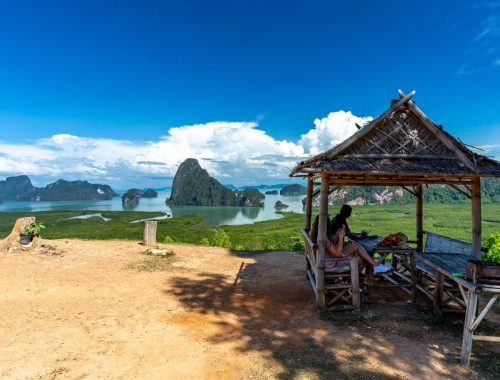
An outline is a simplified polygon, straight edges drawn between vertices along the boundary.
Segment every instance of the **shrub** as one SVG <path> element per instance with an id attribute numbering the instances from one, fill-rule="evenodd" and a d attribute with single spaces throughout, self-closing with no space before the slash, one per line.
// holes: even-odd
<path id="1" fill-rule="evenodd" d="M 167 235 L 164 239 L 163 242 L 166 244 L 173 243 L 175 242 L 173 238 L 171 236 Z"/>
<path id="2" fill-rule="evenodd" d="M 37 236 L 40 234 L 41 230 L 45 228 L 45 226 L 40 222 L 35 222 L 31 224 L 26 228 L 25 233 L 27 235 Z"/>
<path id="3" fill-rule="evenodd" d="M 207 246 L 211 245 L 210 244 L 210 242 L 208 238 L 205 237 L 200 240 L 200 245 Z"/>
<path id="4" fill-rule="evenodd" d="M 229 235 L 221 228 L 217 228 L 214 235 L 212 239 L 212 243 L 214 246 L 226 248 L 230 248 L 231 246 Z"/>
<path id="5" fill-rule="evenodd" d="M 489 238 L 482 243 L 483 247 L 488 248 L 488 251 L 481 255 L 482 260 L 493 262 L 500 263 L 500 233 L 490 234 Z"/>

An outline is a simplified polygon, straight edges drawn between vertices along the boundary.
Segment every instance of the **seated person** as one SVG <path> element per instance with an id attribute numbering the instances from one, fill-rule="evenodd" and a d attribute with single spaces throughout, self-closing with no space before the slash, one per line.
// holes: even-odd
<path id="1" fill-rule="evenodd" d="M 356 253 L 361 260 L 360 269 L 366 267 L 373 268 L 374 273 L 377 274 L 385 273 L 391 270 L 392 267 L 380 264 L 367 252 L 365 248 L 355 241 L 345 244 L 344 243 L 344 238 L 347 234 L 346 227 L 343 223 L 338 230 L 334 232 L 332 229 L 327 227 L 327 238 L 325 242 L 325 250 L 331 258 L 348 257 Z M 316 243 L 317 239 L 319 222 L 319 214 L 315 219 L 309 235 L 312 241 Z M 327 224 L 327 226 L 336 226 L 336 225 L 333 219 L 332 222 Z M 355 234 L 351 236 L 362 235 L 360 234 Z M 326 219 L 329 223 L 329 218 Z"/>
<path id="2" fill-rule="evenodd" d="M 332 234 L 339 230 L 343 225 L 345 230 L 345 235 L 352 240 L 363 239 L 367 237 L 367 232 L 363 231 L 360 233 L 355 233 L 351 232 L 349 227 L 347 223 L 347 219 L 351 216 L 352 212 L 352 208 L 348 205 L 343 205 L 341 208 L 339 213 L 331 220 L 329 228 Z"/>

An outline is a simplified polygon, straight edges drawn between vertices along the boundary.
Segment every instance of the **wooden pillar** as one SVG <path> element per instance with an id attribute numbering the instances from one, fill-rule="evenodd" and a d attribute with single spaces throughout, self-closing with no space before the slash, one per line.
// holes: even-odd
<path id="1" fill-rule="evenodd" d="M 316 289 L 317 305 L 319 309 L 325 309 L 326 305 L 326 301 L 324 284 L 325 270 L 325 244 L 327 236 L 328 201 L 329 185 L 329 176 L 325 175 L 322 175 L 321 180 L 321 185 L 319 199 L 319 217 L 318 236 L 317 240 L 318 246 L 317 266 Z"/>
<path id="2" fill-rule="evenodd" d="M 307 179 L 307 193 L 306 197 L 305 214 L 305 229 L 309 232 L 311 228 L 312 206 L 312 199 L 314 183 L 312 176 L 310 175 Z"/>
<path id="3" fill-rule="evenodd" d="M 479 259 L 481 255 L 481 239 L 482 235 L 481 218 L 481 194 L 480 177 L 474 177 L 472 181 L 472 192 L 471 196 L 472 210 L 472 254 L 474 257 Z"/>
<path id="4" fill-rule="evenodd" d="M 145 221 L 144 223 L 143 244 L 146 246 L 155 246 L 156 244 L 157 221 Z"/>
<path id="5" fill-rule="evenodd" d="M 423 185 L 417 185 L 416 188 L 416 231 L 417 251 L 422 252 L 423 250 Z"/>

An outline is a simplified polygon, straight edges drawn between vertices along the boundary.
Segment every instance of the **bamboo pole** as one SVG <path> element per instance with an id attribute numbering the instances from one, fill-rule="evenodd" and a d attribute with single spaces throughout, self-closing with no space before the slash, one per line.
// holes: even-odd
<path id="1" fill-rule="evenodd" d="M 482 233 L 481 222 L 481 196 L 480 177 L 474 177 L 472 183 L 472 192 L 471 196 L 472 212 L 472 254 L 474 257 L 479 259 L 481 255 L 481 237 Z"/>
<path id="2" fill-rule="evenodd" d="M 145 221 L 144 223 L 143 244 L 146 246 L 155 246 L 156 244 L 157 221 Z"/>
<path id="3" fill-rule="evenodd" d="M 311 228 L 312 206 L 312 202 L 313 192 L 314 183 L 311 175 L 310 174 L 307 181 L 307 185 L 306 208 L 306 213 L 305 228 L 308 232 Z"/>
<path id="4" fill-rule="evenodd" d="M 417 247 L 417 251 L 422 252 L 423 250 L 423 188 L 421 184 L 416 187 L 416 233 Z"/>
<path id="5" fill-rule="evenodd" d="M 325 309 L 326 305 L 325 288 L 325 244 L 327 237 L 328 202 L 329 178 L 326 174 L 321 177 L 321 185 L 319 201 L 319 215 L 318 238 L 317 240 L 318 244 L 317 270 L 316 287 L 317 305 L 319 309 Z"/>

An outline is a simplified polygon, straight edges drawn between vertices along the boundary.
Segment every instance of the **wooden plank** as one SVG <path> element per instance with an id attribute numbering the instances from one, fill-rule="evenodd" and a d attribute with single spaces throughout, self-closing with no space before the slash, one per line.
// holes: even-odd
<path id="1" fill-rule="evenodd" d="M 450 267 L 447 263 L 443 261 L 443 258 L 459 260 L 458 261 L 462 260 L 466 260 L 466 255 L 443 254 L 439 253 L 439 254 L 426 253 L 424 254 L 420 253 L 416 253 L 416 258 L 421 261 L 433 268 L 438 272 L 441 272 L 453 281 L 461 284 L 467 289 L 478 294 L 482 294 L 482 285 L 476 284 L 462 278 L 453 276 L 454 271 L 452 270 L 459 264 L 456 262 L 454 263 L 455 267 Z M 465 270 L 465 264 L 464 262 L 462 272 Z M 435 263 L 439 262 L 440 264 Z"/>
<path id="2" fill-rule="evenodd" d="M 481 218 L 481 199 L 480 180 L 479 176 L 473 178 L 472 185 L 472 193 L 471 197 L 472 211 L 472 254 L 475 258 L 480 259 L 481 255 L 481 239 L 482 235 Z"/>
<path id="3" fill-rule="evenodd" d="M 474 341 L 482 341 L 491 342 L 500 343 L 500 337 L 494 336 L 487 336 L 477 335 L 473 335 L 473 337 L 472 337 Z"/>
<path id="4" fill-rule="evenodd" d="M 470 365 L 470 360 L 472 348 L 473 334 L 471 328 L 476 312 L 478 295 L 470 290 L 467 305 L 468 305 L 465 318 L 464 325 L 462 345 L 461 358 L 461 363 L 464 365 Z"/>
<path id="5" fill-rule="evenodd" d="M 490 300 L 476 319 L 472 324 L 470 327 L 471 332 L 474 332 L 476 328 L 477 328 L 479 324 L 494 304 L 496 301 L 498 297 L 498 295 L 494 295 Z"/>

